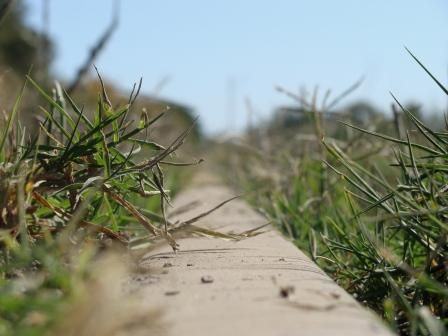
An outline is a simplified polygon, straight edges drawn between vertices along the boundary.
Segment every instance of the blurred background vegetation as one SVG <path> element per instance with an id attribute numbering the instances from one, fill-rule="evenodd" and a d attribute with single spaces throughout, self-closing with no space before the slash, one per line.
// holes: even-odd
<path id="1" fill-rule="evenodd" d="M 27 8 L 22 0 L 2 0 L 4 6 L 0 32 L 0 108 L 6 110 L 11 106 L 26 74 L 30 73 L 45 88 L 51 88 L 55 79 L 60 81 L 61 83 L 75 99 L 82 98 L 87 114 L 95 108 L 98 100 L 99 81 L 96 77 L 91 75 L 94 62 L 106 46 L 118 24 L 119 12 L 103 35 L 99 37 L 97 42 L 86 59 L 81 65 L 77 75 L 71 81 L 55 78 L 55 74 L 51 72 L 55 51 L 55 44 L 45 32 L 32 29 L 25 21 Z M 163 111 L 167 111 L 166 115 L 153 132 L 156 139 L 160 140 L 165 145 L 175 137 L 179 130 L 188 128 L 195 118 L 195 114 L 191 107 L 184 104 L 147 95 L 141 91 L 134 118 L 138 119 L 143 108 L 153 116 Z M 37 131 L 37 117 L 39 113 L 37 109 L 39 97 L 29 89 L 26 94 L 20 117 L 23 123 L 29 128 L 32 133 Z M 118 104 L 126 103 L 130 93 L 118 88 L 116 84 L 105 79 L 104 83 L 112 100 Z M 185 146 L 184 151 L 192 144 L 198 142 L 201 137 L 201 128 L 198 124 L 190 136 L 190 145 Z"/>
<path id="2" fill-rule="evenodd" d="M 448 241 L 446 206 L 448 138 L 445 117 L 438 111 L 426 110 L 416 101 L 401 103 L 392 99 L 389 111 L 382 110 L 369 101 L 362 100 L 345 103 L 345 99 L 362 84 L 357 83 L 337 97 L 314 89 L 312 94 L 278 88 L 279 93 L 291 98 L 291 103 L 276 108 L 268 118 L 251 122 L 245 131 L 235 137 L 206 138 L 200 126 L 192 130 L 187 143 L 180 152 L 182 157 L 199 156 L 205 150 L 207 160 L 214 162 L 214 169 L 247 198 L 258 211 L 267 217 L 342 286 L 362 303 L 374 310 L 386 320 L 392 328 L 403 335 L 445 335 L 448 323 Z M 21 0 L 16 0 L 11 8 L 7 6 L 12 1 L 0 0 L 1 15 L 0 28 L 0 111 L 10 111 L 27 73 L 40 82 L 43 89 L 57 98 L 52 70 L 56 44 L 43 32 L 38 32 L 29 27 L 24 20 L 26 9 Z M 166 116 L 151 128 L 151 138 L 162 146 L 169 146 L 182 130 L 187 129 L 195 120 L 195 111 L 186 104 L 141 93 L 131 112 L 130 119 L 139 122 L 166 112 Z M 119 12 L 80 67 L 76 79 L 58 79 L 75 100 L 82 102 L 86 115 L 94 118 L 100 102 L 104 103 L 99 81 L 90 71 L 96 58 L 110 39 L 119 20 Z M 45 306 L 45 295 L 14 301 L 4 301 L 15 309 L 17 315 L 12 314 L 4 324 L 11 330 L 11 320 L 31 330 L 33 313 Z M 19 117 L 32 133 L 36 135 L 41 114 L 39 105 L 46 107 L 52 104 L 34 90 L 26 90 Z M 59 263 L 60 250 L 46 260 L 50 273 L 45 286 L 65 290 L 70 293 L 80 283 L 71 284 L 71 272 L 59 272 L 66 266 Z M 129 94 L 116 83 L 104 78 L 104 87 L 117 108 L 129 102 Z M 159 219 L 161 198 L 137 204 Z M 167 183 L 174 193 L 185 184 L 186 179 L 175 172 Z M 32 257 L 28 256 L 20 261 L 25 264 L 44 257 L 48 250 L 37 249 Z M 82 278 L 87 266 L 81 265 L 77 274 Z M 254 115 L 251 106 L 247 103 L 247 115 Z M 4 298 L 11 298 L 9 290 L 4 292 Z M 59 297 L 55 295 L 50 298 L 59 304 Z M 108 222 L 103 215 L 97 222 Z M 57 306 L 48 305 L 50 311 Z"/>

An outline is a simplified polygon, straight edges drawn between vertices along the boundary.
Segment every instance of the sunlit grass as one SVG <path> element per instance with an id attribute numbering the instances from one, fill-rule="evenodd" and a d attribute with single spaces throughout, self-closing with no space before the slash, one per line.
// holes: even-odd
<path id="1" fill-rule="evenodd" d="M 181 146 L 191 129 L 185 130 L 166 148 L 147 138 L 148 131 L 164 114 L 150 117 L 145 111 L 136 119 L 133 109 L 138 90 L 133 91 L 127 104 L 117 107 L 110 101 L 103 85 L 94 112 L 81 109 L 59 85 L 50 95 L 29 76 L 23 88 L 0 130 L 0 335 L 41 335 L 60 322 L 61 312 L 79 295 L 78 291 L 89 276 L 92 258 L 101 250 L 113 248 L 121 249 L 131 257 L 142 253 L 155 241 L 162 240 L 177 248 L 164 217 L 164 207 L 169 200 L 170 190 L 166 188 L 167 183 L 176 188 L 164 174 L 162 166 L 174 163 L 172 154 Z M 30 134 L 20 124 L 17 117 L 26 84 L 31 86 L 43 97 L 43 105 L 39 107 L 43 117 L 40 123 L 39 134 Z"/>
<path id="2" fill-rule="evenodd" d="M 364 128 L 352 124 L 348 119 L 339 126 L 350 132 L 350 136 L 334 137 L 325 131 L 325 110 L 317 108 L 315 96 L 306 106 L 302 104 L 303 99 L 296 99 L 313 117 L 315 139 L 291 140 L 291 134 L 271 133 L 268 138 L 261 128 L 255 137 L 251 133 L 245 146 L 230 144 L 226 159 L 220 162 L 234 169 L 230 180 L 245 191 L 249 200 L 272 221 L 343 287 L 361 302 L 376 311 L 401 335 L 444 335 L 448 329 L 448 226 L 447 209 L 448 161 L 448 131 L 431 129 L 393 97 L 412 127 L 401 137 L 392 133 L 394 123 L 390 119 L 389 126 L 383 121 L 378 131 L 371 122 Z M 446 94 L 446 89 L 437 80 L 437 84 Z"/>

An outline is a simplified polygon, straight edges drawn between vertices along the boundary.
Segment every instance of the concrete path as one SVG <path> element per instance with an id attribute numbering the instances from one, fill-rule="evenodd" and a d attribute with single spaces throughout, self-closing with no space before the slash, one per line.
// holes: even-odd
<path id="1" fill-rule="evenodd" d="M 174 254 L 170 247 L 160 247 L 143 258 L 142 266 L 147 267 L 156 281 L 143 289 L 144 299 L 162 310 L 163 321 L 168 330 L 168 335 L 198 336 L 205 335 L 253 335 L 257 336 L 270 335 L 282 336 L 291 335 L 341 335 L 345 336 L 392 335 L 372 314 L 358 304 L 355 300 L 336 284 L 306 256 L 274 229 L 268 228 L 264 234 L 237 242 L 208 238 L 189 238 L 179 240 L 180 252 Z M 199 222 L 200 226 L 224 232 L 240 232 L 260 226 L 266 221 L 241 200 L 235 200 Z M 207 210 L 233 195 L 231 191 L 212 179 L 205 178 L 201 181 L 197 180 L 191 187 L 177 197 L 174 203 L 176 209 L 195 201 L 200 202 L 197 207 L 178 216 L 184 220 Z"/>

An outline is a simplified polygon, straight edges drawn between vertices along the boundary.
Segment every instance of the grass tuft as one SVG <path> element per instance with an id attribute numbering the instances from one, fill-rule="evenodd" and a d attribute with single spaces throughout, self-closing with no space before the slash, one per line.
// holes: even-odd
<path id="1" fill-rule="evenodd" d="M 398 120 L 370 119 L 358 127 L 343 110 L 333 115 L 323 106 L 318 107 L 316 93 L 311 99 L 287 93 L 300 105 L 295 111 L 311 116 L 309 120 L 301 119 L 301 123 L 293 130 L 301 136 L 267 125 L 249 133 L 244 144 L 236 143 L 227 144 L 228 150 L 221 162 L 227 169 L 227 174 L 237 187 L 248 195 L 249 200 L 287 235 L 344 288 L 362 303 L 379 313 L 393 329 L 402 335 L 445 335 L 448 331 L 448 150 L 448 129 L 434 130 L 392 96 L 398 107 L 394 117 L 401 116 L 408 126 L 408 131 L 401 134 Z M 446 89 L 411 52 L 411 55 L 445 93 Z M 310 130 L 314 131 L 314 137 L 302 134 Z M 339 126 L 335 126 L 334 115 L 340 120 Z"/>

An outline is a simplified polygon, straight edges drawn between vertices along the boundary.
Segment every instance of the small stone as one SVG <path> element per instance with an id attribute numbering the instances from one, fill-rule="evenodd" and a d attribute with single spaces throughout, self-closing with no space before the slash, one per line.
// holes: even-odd
<path id="1" fill-rule="evenodd" d="M 174 290 L 173 291 L 169 291 L 165 292 L 165 295 L 168 296 L 174 296 L 180 293 L 178 292 L 180 291 Z"/>
<path id="2" fill-rule="evenodd" d="M 279 261 L 286 261 L 285 258 L 281 257 L 283 258 L 279 258 Z"/>
<path id="3" fill-rule="evenodd" d="M 214 281 L 213 277 L 209 275 L 206 275 L 201 277 L 201 282 L 205 284 L 206 283 L 213 283 Z"/>
<path id="4" fill-rule="evenodd" d="M 287 298 L 295 292 L 295 287 L 293 286 L 282 286 L 284 287 L 280 287 L 280 296 L 283 298 Z"/>
<path id="5" fill-rule="evenodd" d="M 331 297 L 335 299 L 338 299 L 342 296 L 338 293 L 333 292 L 329 294 L 331 295 Z"/>
<path id="6" fill-rule="evenodd" d="M 195 266 L 191 263 L 189 263 L 188 262 L 187 267 Z"/>
<path id="7" fill-rule="evenodd" d="M 168 263 L 164 263 L 163 266 L 165 268 L 172 267 L 173 265 L 171 263 L 167 262 Z"/>

